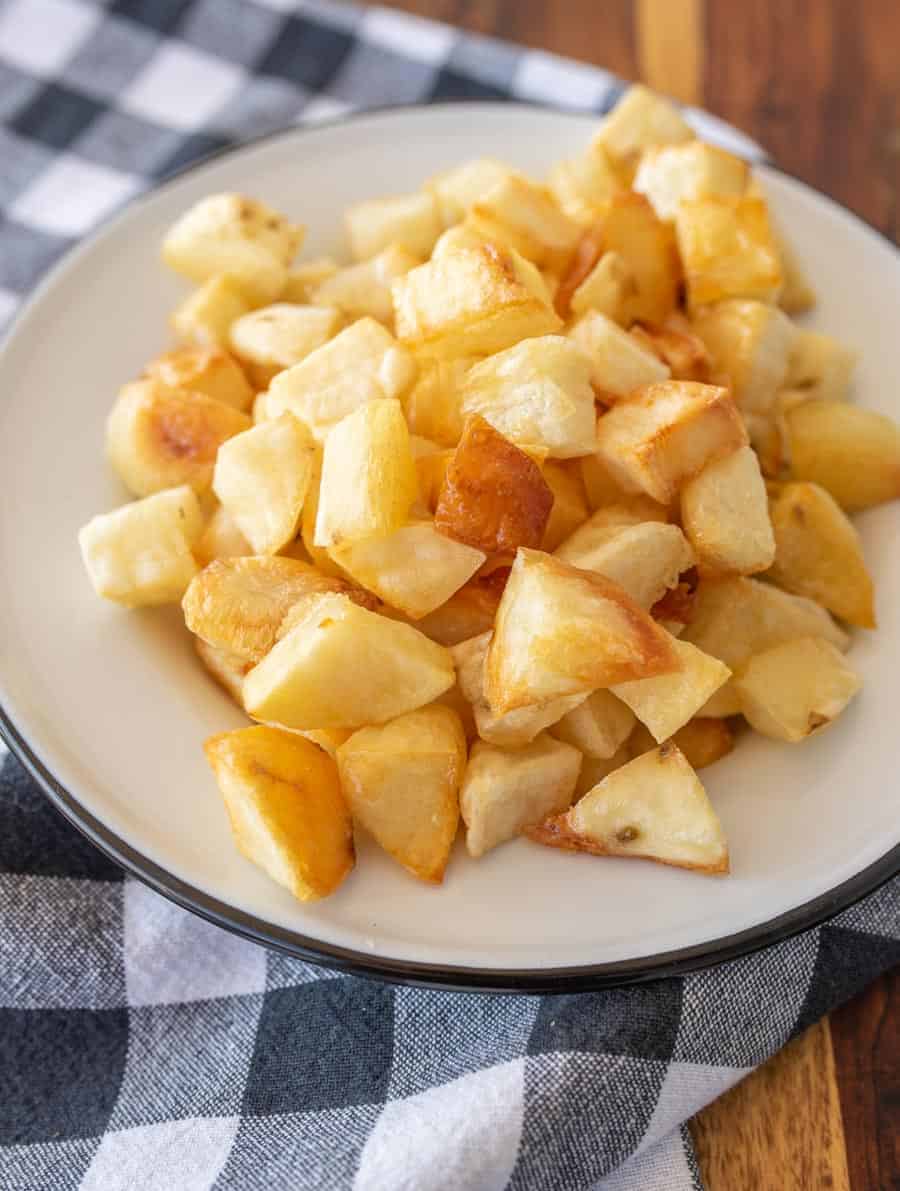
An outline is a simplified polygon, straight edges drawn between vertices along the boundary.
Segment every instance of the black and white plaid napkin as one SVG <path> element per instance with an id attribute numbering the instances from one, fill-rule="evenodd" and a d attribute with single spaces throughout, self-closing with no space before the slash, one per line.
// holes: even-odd
<path id="1" fill-rule="evenodd" d="M 800 1031 L 900 959 L 900 879 L 824 925 L 757 955 L 685 978 L 660 980 L 617 991 L 557 997 L 490 997 L 398 988 L 344 976 L 256 947 L 178 909 L 123 873 L 69 827 L 0 745 L 0 1191 L 163 1191 L 317 1189 L 324 1191 L 579 1191 L 684 1191 L 701 1186 L 684 1121 Z M 529 99 L 600 112 L 612 105 L 621 85 L 605 72 L 379 9 L 297 0 L 0 0 L 0 322 L 6 319 L 49 264 L 123 202 L 198 155 L 289 123 L 311 121 L 376 104 L 470 98 Z M 698 114 L 701 133 L 751 157 L 760 150 L 724 125 Z"/>

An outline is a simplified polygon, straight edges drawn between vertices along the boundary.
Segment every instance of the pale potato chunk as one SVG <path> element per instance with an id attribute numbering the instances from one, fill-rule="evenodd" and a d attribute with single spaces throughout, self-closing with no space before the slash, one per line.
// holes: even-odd
<path id="1" fill-rule="evenodd" d="M 142 496 L 187 483 L 201 494 L 211 485 L 217 450 L 227 439 L 249 428 L 250 419 L 235 408 L 198 392 L 169 388 L 158 380 L 146 379 L 123 386 L 106 422 L 106 451 L 110 462 L 125 485 L 135 495 Z"/>
<path id="2" fill-rule="evenodd" d="M 575 531 L 577 527 L 588 518 L 589 512 L 584 485 L 578 464 L 570 465 L 551 461 L 545 464 L 542 474 L 553 495 L 553 504 L 540 547 L 550 554 Z"/>
<path id="3" fill-rule="evenodd" d="M 728 849 L 722 827 L 697 776 L 677 746 L 668 742 L 613 771 L 566 813 L 527 832 L 537 842 L 568 850 L 607 855 L 648 859 L 709 874 L 727 873 L 729 868 Z"/>
<path id="4" fill-rule="evenodd" d="M 414 620 L 420 619 L 442 605 L 475 574 L 487 557 L 483 552 L 438 533 L 430 521 L 403 525 L 385 536 L 344 543 L 330 549 L 337 564 L 360 584 Z"/>
<path id="5" fill-rule="evenodd" d="M 243 679 L 253 663 L 230 651 L 221 647 L 211 645 L 196 635 L 193 639 L 195 649 L 203 665 L 216 682 L 229 694 L 239 707 L 243 708 L 242 699 L 242 689 Z"/>
<path id="6" fill-rule="evenodd" d="M 320 305 L 295 305 L 281 302 L 255 310 L 235 320 L 230 327 L 230 345 L 258 389 L 264 389 L 278 373 L 302 360 L 338 333 L 344 323 L 341 313 L 324 302 Z"/>
<path id="7" fill-rule="evenodd" d="M 323 443 L 331 428 L 356 409 L 372 400 L 401 397 L 415 380 L 416 366 L 411 354 L 395 340 L 388 330 L 374 319 L 364 317 L 346 328 L 303 360 L 275 377 L 270 388 L 267 409 L 270 418 L 288 409 L 308 425 L 317 441 Z"/>
<path id="8" fill-rule="evenodd" d="M 356 605 L 345 595 L 327 594 L 306 597 L 292 609 L 290 630 L 246 676 L 243 691 L 244 705 L 253 718 L 304 730 L 338 727 L 358 727 L 387 721 L 431 702 L 455 684 L 455 673 L 450 653 L 410 626 L 394 621 Z"/>
<path id="9" fill-rule="evenodd" d="M 486 665 L 485 690 L 491 709 L 498 714 L 566 695 L 586 693 L 618 682 L 677 670 L 680 664 L 669 637 L 623 590 L 602 576 L 577 569 L 538 551 L 519 549 L 501 601 Z"/>
<path id="10" fill-rule="evenodd" d="M 814 732 L 833 723 L 862 686 L 861 680 L 835 646 L 822 638 L 802 637 L 776 646 L 752 657 L 734 679 L 742 713 L 753 728 L 764 735 L 794 743 L 802 741 Z"/>
<path id="11" fill-rule="evenodd" d="M 350 318 L 370 316 L 388 325 L 393 323 L 392 283 L 421 262 L 421 258 L 398 244 L 392 244 L 367 261 L 337 271 L 312 289 L 312 300 L 320 305 L 334 307 Z"/>
<path id="12" fill-rule="evenodd" d="M 302 243 L 305 231 L 262 202 L 236 194 L 218 194 L 202 199 L 177 221 L 165 237 L 162 252 L 165 263 L 174 270 L 197 282 L 204 282 L 217 275 L 228 274 L 252 302 L 261 304 L 275 300 L 284 288 L 289 267 Z"/>
<path id="13" fill-rule="evenodd" d="M 294 304 L 310 304 L 310 289 L 338 271 L 339 266 L 331 257 L 320 257 L 312 260 L 298 263 L 289 270 L 284 289 L 279 296 L 281 301 Z"/>
<path id="14" fill-rule="evenodd" d="M 573 291 L 570 302 L 570 309 L 573 315 L 582 315 L 591 309 L 617 322 L 625 321 L 626 299 L 633 284 L 633 279 L 623 257 L 616 252 L 610 251 L 604 253 L 584 279 Z"/>
<path id="15" fill-rule="evenodd" d="M 259 725 L 210 737 L 203 746 L 222 793 L 238 850 L 301 901 L 317 900 L 335 891 L 355 865 L 351 816 L 341 789 L 335 762 L 309 741 L 273 728 Z"/>
<path id="16" fill-rule="evenodd" d="M 574 746 L 587 758 L 606 759 L 613 757 L 628 739 L 635 724 L 635 715 L 629 707 L 608 690 L 597 690 L 561 718 L 552 729 L 553 736 Z"/>
<path id="17" fill-rule="evenodd" d="M 204 567 L 214 560 L 251 555 L 254 551 L 227 510 L 218 504 L 206 524 L 203 532 L 194 547 L 194 554 L 200 566 Z"/>
<path id="18" fill-rule="evenodd" d="M 673 220 L 682 201 L 721 196 L 740 197 L 745 193 L 749 175 L 749 168 L 746 162 L 724 150 L 698 140 L 680 144 L 653 147 L 643 153 L 634 180 L 633 189 L 647 196 L 660 220 Z"/>
<path id="19" fill-rule="evenodd" d="M 447 358 L 491 354 L 517 343 L 520 339 L 556 332 L 562 323 L 551 306 L 540 274 L 518 255 L 487 244 L 475 249 L 454 249 L 413 270 L 394 283 L 393 292 L 397 332 L 401 342 L 418 347 L 426 354 Z"/>
<path id="20" fill-rule="evenodd" d="M 590 381 L 603 401 L 609 404 L 644 386 L 666 380 L 670 374 L 669 368 L 651 351 L 609 317 L 597 310 L 592 310 L 582 315 L 569 330 L 568 334 L 590 362 Z"/>
<path id="21" fill-rule="evenodd" d="M 729 573 L 750 574 L 769 569 L 775 557 L 775 541 L 769 513 L 767 493 L 757 457 L 751 447 L 744 446 L 721 459 L 714 460 L 684 485 L 681 494 L 681 515 L 685 533 L 693 549 L 701 573 Z"/>
<path id="22" fill-rule="evenodd" d="M 595 144 L 600 146 L 615 160 L 626 164 L 632 161 L 646 149 L 655 145 L 676 144 L 694 139 L 694 134 L 673 103 L 641 84 L 633 84 L 603 121 L 595 137 Z"/>
<path id="23" fill-rule="evenodd" d="M 618 684 L 612 688 L 614 695 L 629 707 L 659 743 L 666 740 L 691 720 L 731 675 L 729 667 L 716 658 L 704 653 L 688 642 L 673 638 L 672 645 L 681 662 L 682 668 L 676 673 Z"/>
<path id="24" fill-rule="evenodd" d="M 85 566 L 97 595 L 129 607 L 178 602 L 198 570 L 191 550 L 203 528 L 203 519 L 199 503 L 193 490 L 185 485 L 146 497 L 109 513 L 96 516 L 79 532 L 79 544 Z"/>
<path id="25" fill-rule="evenodd" d="M 561 210 L 550 191 L 514 174 L 508 174 L 473 204 L 471 211 L 478 226 L 485 228 L 488 234 L 496 227 L 500 238 L 538 266 L 549 267 L 565 264 L 581 233 L 581 227 Z"/>
<path id="26" fill-rule="evenodd" d="M 384 725 L 359 729 L 336 752 L 341 783 L 355 821 L 365 828 L 386 851 L 421 881 L 441 883 L 459 823 L 458 793 L 466 763 L 467 750 L 464 732 L 458 716 L 446 706 L 433 705 L 405 714 Z"/>
<path id="27" fill-rule="evenodd" d="M 680 575 L 694 564 L 694 555 L 679 526 L 650 521 L 630 526 L 604 527 L 601 518 L 599 523 L 592 517 L 556 550 L 556 556 L 573 566 L 602 575 L 622 588 L 638 606 L 648 611 L 660 600 L 668 589 L 676 585 Z"/>
<path id="28" fill-rule="evenodd" d="M 841 402 L 828 400 L 809 400 L 786 411 L 793 478 L 817 483 L 829 491 L 844 509 L 851 512 L 897 498 L 900 494 L 900 430 L 892 420 L 877 413 Z"/>
<path id="29" fill-rule="evenodd" d="M 816 304 L 816 294 L 809 281 L 804 268 L 793 246 L 776 227 L 775 236 L 780 259 L 783 278 L 783 284 L 778 303 L 786 313 L 797 315 L 812 309 Z"/>
<path id="30" fill-rule="evenodd" d="M 681 202 L 675 217 L 675 228 L 686 280 L 689 307 L 694 310 L 703 305 L 729 298 L 754 298 L 766 302 L 775 302 L 783 281 L 779 254 L 770 225 L 766 200 L 754 197 L 732 198 L 707 198 Z"/>
<path id="31" fill-rule="evenodd" d="M 584 526 L 592 533 L 639 525 L 644 522 L 650 521 L 666 523 L 671 520 L 669 508 L 642 494 L 625 494 L 620 491 L 614 502 L 605 504 L 594 512 Z"/>
<path id="32" fill-rule="evenodd" d="M 419 363 L 418 379 L 403 399 L 404 409 L 411 432 L 447 447 L 456 446 L 462 434 L 464 419 L 461 407 L 463 380 L 469 369 L 478 361 L 473 356 L 447 360 L 425 358 Z"/>
<path id="33" fill-rule="evenodd" d="M 309 431 L 293 414 L 286 412 L 276 418 L 265 422 L 232 438 L 220 448 L 216 460 L 213 484 L 214 492 L 257 554 L 274 554 L 296 537 L 315 459 L 315 444 Z"/>
<path id="34" fill-rule="evenodd" d="M 478 740 L 473 746 L 460 793 L 460 808 L 466 827 L 466 843 L 469 854 L 476 859 L 503 842 L 514 838 L 551 815 L 565 810 L 571 803 L 581 762 L 578 750 L 564 743 L 542 735 L 525 747 L 508 751 Z"/>
<path id="35" fill-rule="evenodd" d="M 399 400 L 372 400 L 355 410 L 334 427 L 325 443 L 314 544 L 327 548 L 370 537 L 387 535 L 403 525 L 418 494 L 416 470 L 409 443 L 409 434 Z"/>
<path id="36" fill-rule="evenodd" d="M 426 185 L 437 197 L 444 226 L 448 228 L 461 220 L 482 195 L 486 194 L 513 172 L 508 165 L 491 158 L 476 158 L 468 161 L 432 177 Z"/>
<path id="37" fill-rule="evenodd" d="M 307 562 L 287 557 L 250 556 L 218 560 L 209 565 L 193 579 L 185 594 L 182 606 L 187 627 L 209 644 L 252 662 L 260 660 L 275 644 L 281 625 L 291 609 L 304 595 L 326 593 L 344 593 L 361 603 L 373 607 L 377 601 L 345 580 L 322 574 Z"/>
<path id="38" fill-rule="evenodd" d="M 581 224 L 590 224 L 595 222 L 605 203 L 622 189 L 622 183 L 612 166 L 604 150 L 596 144 L 577 156 L 560 161 L 552 168 L 548 177 L 548 186 L 564 213 Z"/>
<path id="39" fill-rule="evenodd" d="M 681 277 L 681 269 L 672 228 L 658 219 L 649 202 L 641 195 L 628 191 L 613 197 L 604 215 L 600 228 L 604 251 L 617 253 L 624 262 L 629 274 L 629 285 L 623 299 L 621 318 L 626 326 L 637 320 L 659 325 L 677 307 Z"/>
<path id="40" fill-rule="evenodd" d="M 786 387 L 805 391 L 808 397 L 812 398 L 837 401 L 846 400 L 859 353 L 827 335 L 803 329 L 797 332 L 793 342 L 785 383 Z"/>
<path id="41" fill-rule="evenodd" d="M 647 386 L 619 402 L 599 419 L 597 432 L 598 454 L 613 476 L 624 486 L 638 486 L 660 503 L 670 504 L 683 483 L 716 459 L 728 454 L 747 443 L 747 433 L 735 403 L 726 389 L 694 382 L 671 381 Z"/>
<path id="42" fill-rule="evenodd" d="M 528 339 L 473 366 L 462 380 L 461 408 L 464 415 L 479 414 L 509 440 L 520 445 L 544 445 L 552 458 L 567 458 L 591 453 L 594 448 L 596 420 L 589 359 L 578 345 L 557 334 Z"/>
<path id="43" fill-rule="evenodd" d="M 775 560 L 769 576 L 779 587 L 814 600 L 845 621 L 864 628 L 875 628 L 874 587 L 864 559 L 859 534 L 831 495 L 817 484 L 799 482 L 784 484 L 771 503 L 771 514 L 776 546 Z"/>
<path id="44" fill-rule="evenodd" d="M 201 393 L 243 412 L 248 410 L 255 394 L 241 368 L 231 355 L 217 347 L 207 346 L 185 346 L 164 354 L 149 363 L 144 370 L 144 375 L 159 381 L 169 388 L 181 388 Z"/>
<path id="45" fill-rule="evenodd" d="M 248 312 L 252 305 L 230 276 L 217 275 L 206 282 L 186 298 L 171 315 L 170 321 L 173 331 L 180 340 L 203 347 L 228 348 L 230 328 L 234 321 Z"/>
<path id="46" fill-rule="evenodd" d="M 767 414 L 772 408 L 777 392 L 784 386 L 790 358 L 798 333 L 790 319 L 778 308 L 762 302 L 743 299 L 728 299 L 703 308 L 693 317 L 693 329 L 709 350 L 714 381 L 730 388 L 740 408 L 747 413 Z"/>
<path id="47" fill-rule="evenodd" d="M 422 260 L 429 256 L 443 228 L 439 204 L 433 192 L 422 190 L 411 194 L 381 199 L 367 200 L 350 206 L 345 213 L 345 221 L 352 255 L 356 261 L 365 261 L 376 256 L 389 246 L 393 245 Z"/>
<path id="48" fill-rule="evenodd" d="M 451 650 L 457 673 L 458 686 L 464 697 L 471 706 L 478 735 L 485 741 L 503 747 L 515 748 L 528 744 L 543 731 L 559 721 L 581 703 L 585 696 L 581 694 L 553 699 L 547 702 L 523 707 L 504 714 L 494 714 L 484 694 L 484 668 L 491 635 L 488 631 L 478 636 L 454 645 Z"/>

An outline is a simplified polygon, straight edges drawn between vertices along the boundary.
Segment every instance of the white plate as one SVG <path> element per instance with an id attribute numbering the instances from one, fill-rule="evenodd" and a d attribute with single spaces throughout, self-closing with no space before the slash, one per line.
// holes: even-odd
<path id="1" fill-rule="evenodd" d="M 720 881 L 646 863 L 566 855 L 518 840 L 473 863 L 459 849 L 441 888 L 424 887 L 364 841 L 357 869 L 335 896 L 316 905 L 302 906 L 237 854 L 201 744 L 206 735 L 241 724 L 242 718 L 197 666 L 177 609 L 129 613 L 96 599 L 82 570 L 75 533 L 89 517 L 126 499 L 102 455 L 103 422 L 118 386 L 167 344 L 166 317 L 184 288 L 159 265 L 162 232 L 193 202 L 211 192 L 235 188 L 259 196 L 309 224 L 308 255 L 336 248 L 341 208 L 367 196 L 413 189 L 429 174 L 477 154 L 493 154 L 536 174 L 585 143 L 595 120 L 523 107 L 486 104 L 399 110 L 270 138 L 193 169 L 136 204 L 58 267 L 17 322 L 0 357 L 0 471 L 5 489 L 0 515 L 0 691 L 6 733 L 64 811 L 139 875 L 205 915 L 264 940 L 382 974 L 465 986 L 574 988 L 671 971 L 740 952 L 810 923 L 885 879 L 898 867 L 900 829 L 896 793 L 896 663 L 900 650 L 900 562 L 897 506 L 882 507 L 858 519 L 875 580 L 882 626 L 875 635 L 858 634 L 851 656 L 865 677 L 865 690 L 835 729 L 798 749 L 755 738 L 703 776 L 730 841 L 733 873 Z M 897 312 L 900 308 L 900 259 L 891 245 L 834 203 L 772 170 L 761 171 L 771 202 L 812 275 L 821 302 L 813 323 L 861 349 L 857 396 L 867 407 L 897 414 Z"/>

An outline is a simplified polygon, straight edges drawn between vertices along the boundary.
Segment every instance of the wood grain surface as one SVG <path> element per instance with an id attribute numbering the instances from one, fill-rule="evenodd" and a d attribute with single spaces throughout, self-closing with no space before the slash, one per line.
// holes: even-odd
<path id="1" fill-rule="evenodd" d="M 767 148 L 780 165 L 843 203 L 900 243 L 900 2 L 896 0 L 569 0 L 381 0 L 397 8 L 592 63 L 704 107 L 741 128 Z M 900 1191 L 900 975 L 887 976 L 796 1041 L 691 1123 L 708 1191 Z"/>

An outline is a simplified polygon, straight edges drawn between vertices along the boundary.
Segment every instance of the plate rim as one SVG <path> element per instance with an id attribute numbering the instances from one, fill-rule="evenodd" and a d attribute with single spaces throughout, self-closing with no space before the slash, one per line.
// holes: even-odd
<path id="1" fill-rule="evenodd" d="M 695 944 L 634 959 L 544 969 L 471 967 L 380 957 L 326 942 L 265 920 L 203 892 L 149 859 L 85 808 L 39 757 L 0 701 L 0 734 L 14 755 L 63 817 L 123 870 L 175 904 L 236 935 L 318 965 L 361 977 L 407 986 L 502 994 L 559 994 L 592 991 L 684 975 L 746 956 L 813 928 L 882 887 L 900 871 L 900 844 L 842 883 L 804 903 L 745 930 Z M 176 182 L 216 160 L 271 141 L 292 138 L 365 119 L 476 106 L 508 111 L 511 107 L 582 118 L 592 113 L 525 102 L 466 100 L 426 104 L 402 104 L 367 107 L 313 123 L 276 128 L 206 154 L 171 173 L 96 226 L 90 235 L 74 244 L 55 262 L 19 307 L 0 338 L 0 355 L 15 336 L 20 322 L 82 253 L 88 253 L 98 236 Z M 854 211 L 766 158 L 757 163 L 817 196 L 884 242 L 900 262 L 900 246 Z"/>

